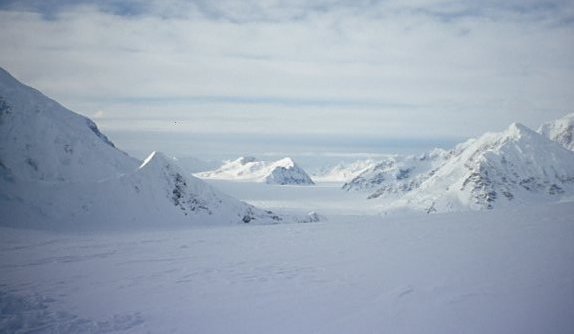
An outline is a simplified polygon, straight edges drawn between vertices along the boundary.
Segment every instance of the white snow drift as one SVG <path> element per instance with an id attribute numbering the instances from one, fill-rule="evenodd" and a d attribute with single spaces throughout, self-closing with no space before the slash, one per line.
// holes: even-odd
<path id="1" fill-rule="evenodd" d="M 216 170 L 195 174 L 202 178 L 213 179 L 260 182 L 269 184 L 286 185 L 313 185 L 314 183 L 307 173 L 290 158 L 288 157 L 273 162 L 263 161 L 259 161 L 254 157 L 241 157 L 233 161 L 228 161 Z"/>

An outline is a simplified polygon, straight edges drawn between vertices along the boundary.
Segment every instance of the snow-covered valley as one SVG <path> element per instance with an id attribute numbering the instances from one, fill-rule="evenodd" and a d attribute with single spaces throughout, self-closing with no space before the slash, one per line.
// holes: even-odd
<path id="1" fill-rule="evenodd" d="M 571 116 L 543 125 L 538 133 L 516 123 L 503 132 L 486 134 L 449 150 L 438 149 L 416 156 L 390 155 L 381 161 L 368 159 L 322 167 L 310 176 L 289 157 L 274 161 L 260 161 L 247 156 L 221 164 L 190 158 L 174 159 L 154 151 L 142 162 L 117 149 L 92 121 L 69 110 L 0 69 L 0 333 L 480 333 L 571 333 L 574 328 L 574 153 L 571 149 Z"/>
<path id="2" fill-rule="evenodd" d="M 505 209 L 483 212 L 439 214 L 406 219 L 387 219 L 365 216 L 352 218 L 334 215 L 324 223 L 256 226 L 203 227 L 122 233 L 80 234 L 46 232 L 0 228 L 0 286 L 1 332 L 90 333 L 375 333 L 571 333 L 574 325 L 574 205 L 566 203 L 537 206 L 519 210 Z"/>

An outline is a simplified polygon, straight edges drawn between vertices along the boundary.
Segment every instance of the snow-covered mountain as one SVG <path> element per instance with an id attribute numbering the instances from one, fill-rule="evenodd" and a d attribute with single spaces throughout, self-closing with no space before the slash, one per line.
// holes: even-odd
<path id="1" fill-rule="evenodd" d="M 256 208 L 217 191 L 205 182 L 182 171 L 173 160 L 155 152 L 142 163 L 115 148 L 90 120 L 74 113 L 35 90 L 20 83 L 5 71 L 0 71 L 0 225 L 23 227 L 62 228 L 72 227 L 93 229 L 104 225 L 111 227 L 154 225 L 220 224 L 257 222 L 272 223 L 282 220 L 279 216 Z"/>
<path id="2" fill-rule="evenodd" d="M 363 172 L 373 167 L 379 163 L 377 161 L 370 159 L 366 159 L 364 160 L 359 160 L 349 163 L 341 162 L 333 166 L 323 167 L 316 170 L 311 173 L 313 180 L 320 182 L 348 182 L 352 180 Z"/>
<path id="3" fill-rule="evenodd" d="M 101 133 L 92 121 L 65 108 L 36 90 L 20 83 L 7 72 L 0 67 L 0 174 L 6 177 L 47 182 L 60 182 L 93 181 L 122 174 L 136 169 L 140 162 L 118 150 L 108 138 Z"/>
<path id="4" fill-rule="evenodd" d="M 254 157 L 241 157 L 233 161 L 228 161 L 216 170 L 195 174 L 201 178 L 259 182 L 270 184 L 287 185 L 313 185 L 314 183 L 307 173 L 292 160 L 291 158 L 287 157 L 280 160 L 271 162 L 265 161 L 259 161 Z"/>
<path id="5" fill-rule="evenodd" d="M 538 130 L 539 133 L 548 138 L 559 143 L 568 149 L 574 152 L 574 113 L 572 113 L 567 115 L 562 118 L 549 122 L 542 124 Z"/>
<path id="6" fill-rule="evenodd" d="M 442 165 L 423 176 L 423 181 L 397 200 L 386 202 L 384 194 L 380 192 L 378 194 L 384 208 L 389 210 L 402 209 L 415 209 L 430 212 L 437 212 L 488 209 L 515 204 L 525 204 L 544 201 L 556 201 L 565 196 L 572 196 L 574 192 L 574 154 L 555 142 L 548 139 L 520 124 L 514 123 L 505 131 L 498 133 L 488 133 L 477 139 L 473 139 L 459 145 Z"/>
<path id="7" fill-rule="evenodd" d="M 418 187 L 425 179 L 429 177 L 430 173 L 441 165 L 454 153 L 440 149 L 435 149 L 419 156 L 391 156 L 363 171 L 350 181 L 343 185 L 343 189 L 348 191 L 351 190 L 371 192 L 370 198 L 374 198 L 386 195 L 394 195 L 399 196 Z"/>

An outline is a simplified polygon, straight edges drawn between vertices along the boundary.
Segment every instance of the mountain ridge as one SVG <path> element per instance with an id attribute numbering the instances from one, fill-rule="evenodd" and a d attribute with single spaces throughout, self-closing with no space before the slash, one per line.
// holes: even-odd
<path id="1" fill-rule="evenodd" d="M 281 185 L 314 185 L 313 181 L 306 171 L 299 167 L 292 158 L 286 157 L 276 161 L 258 161 L 255 157 L 249 156 L 244 156 L 232 161 L 228 161 L 218 168 L 214 170 L 195 174 L 199 177 L 207 179 L 217 179 L 241 181 L 247 181 Z"/>
<path id="2" fill-rule="evenodd" d="M 262 210 L 222 193 L 203 181 L 183 171 L 175 161 L 158 152 L 153 152 L 142 162 L 117 149 L 111 141 L 100 132 L 93 121 L 69 110 L 40 92 L 19 82 L 4 70 L 0 70 L 0 173 L 0 225 L 15 227 L 55 229 L 84 229 L 168 226 L 213 225 L 240 223 L 278 223 L 286 220 L 272 212 Z M 307 222 L 312 218 L 288 217 L 292 221 Z"/>

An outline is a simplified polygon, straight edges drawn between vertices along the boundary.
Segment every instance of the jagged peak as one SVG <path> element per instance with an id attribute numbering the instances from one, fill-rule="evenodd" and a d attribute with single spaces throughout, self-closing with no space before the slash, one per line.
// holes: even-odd
<path id="1" fill-rule="evenodd" d="M 171 159 L 161 152 L 157 151 L 153 151 L 142 163 L 139 168 L 140 169 L 148 168 L 152 166 L 158 166 L 156 165 L 164 166 L 170 164 L 171 164 Z"/>
<path id="2" fill-rule="evenodd" d="M 535 131 L 520 123 L 516 122 L 515 122 L 511 124 L 510 125 L 506 131 L 505 134 L 510 135 L 516 137 L 522 137 L 526 135 L 529 135 L 536 134 Z"/>
<path id="3" fill-rule="evenodd" d="M 542 124 L 538 129 L 538 133 L 547 138 L 561 145 L 567 149 L 574 151 L 574 112 L 566 115 L 561 118 L 548 122 Z"/>
<path id="4" fill-rule="evenodd" d="M 570 113 L 560 118 L 547 122 L 544 123 L 539 127 L 538 132 L 543 134 L 553 130 L 555 128 L 566 128 L 574 125 L 574 113 Z"/>
<path id="5" fill-rule="evenodd" d="M 278 167 L 292 168 L 296 166 L 296 165 L 293 159 L 289 157 L 286 157 L 277 161 L 272 165 L 276 165 L 274 166 Z"/>
<path id="6" fill-rule="evenodd" d="M 516 122 L 509 125 L 507 129 L 501 132 L 492 132 L 486 133 L 480 137 L 475 139 L 470 139 L 463 143 L 458 145 L 455 149 L 455 151 L 461 153 L 465 151 L 468 152 L 474 150 L 482 150 L 486 147 L 491 147 L 489 148 L 498 147 L 512 142 L 515 143 L 525 140 L 529 141 L 532 140 L 536 140 L 539 138 L 543 140 L 542 136 L 521 123 Z"/>

